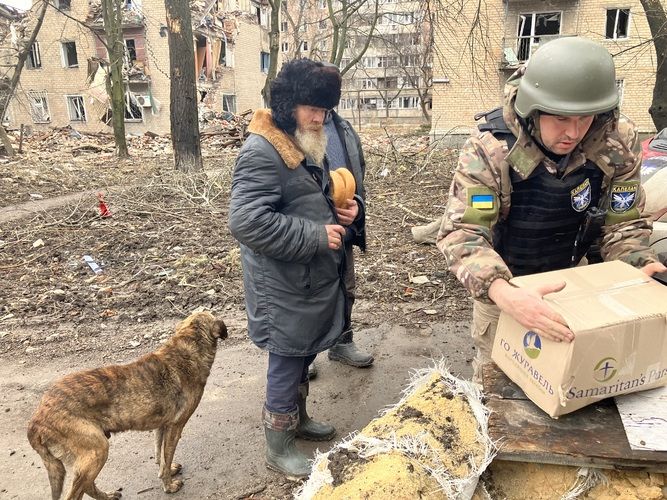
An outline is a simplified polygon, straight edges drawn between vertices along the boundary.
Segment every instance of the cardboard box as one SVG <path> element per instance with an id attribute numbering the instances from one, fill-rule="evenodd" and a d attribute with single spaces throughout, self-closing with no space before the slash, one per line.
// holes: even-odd
<path id="1" fill-rule="evenodd" d="M 575 339 L 572 343 L 550 341 L 526 329 L 506 314 L 501 313 L 491 358 L 526 394 L 535 404 L 553 417 L 566 414 L 596 401 L 621 394 L 643 390 L 667 384 L 667 288 L 628 264 L 616 261 L 514 278 L 510 282 L 520 287 L 564 281 L 568 284 L 561 292 L 550 294 L 544 298 L 552 308 L 562 315 L 575 335 Z"/>

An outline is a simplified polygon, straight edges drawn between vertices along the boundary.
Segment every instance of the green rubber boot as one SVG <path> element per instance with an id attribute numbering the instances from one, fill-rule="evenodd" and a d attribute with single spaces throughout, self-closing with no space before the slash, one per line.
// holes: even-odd
<path id="1" fill-rule="evenodd" d="M 266 464 L 268 468 L 283 474 L 288 479 L 294 481 L 307 477 L 311 471 L 311 464 L 307 457 L 296 448 L 295 441 L 295 436 L 298 423 L 298 410 L 287 414 L 273 413 L 263 407 L 263 420 L 267 447 L 266 454 Z"/>
<path id="2" fill-rule="evenodd" d="M 299 385 L 298 402 L 299 422 L 296 431 L 296 435 L 301 438 L 314 441 L 326 441 L 332 439 L 336 432 L 334 427 L 329 424 L 318 422 L 311 419 L 307 413 L 306 402 L 309 391 L 309 382 Z"/>

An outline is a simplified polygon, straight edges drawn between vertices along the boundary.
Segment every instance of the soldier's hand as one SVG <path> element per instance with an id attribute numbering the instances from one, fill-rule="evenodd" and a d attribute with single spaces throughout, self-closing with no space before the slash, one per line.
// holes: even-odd
<path id="1" fill-rule="evenodd" d="M 653 262 L 641 268 L 642 271 L 649 276 L 652 276 L 653 274 L 667 271 L 667 267 L 661 263 L 659 262 Z"/>
<path id="2" fill-rule="evenodd" d="M 337 250 L 341 248 L 345 231 L 346 231 L 344 227 L 336 224 L 337 225 L 325 225 L 326 230 L 328 239 L 328 247 L 333 250 Z"/>
<path id="3" fill-rule="evenodd" d="M 336 208 L 337 215 L 339 221 L 342 225 L 347 226 L 353 223 L 359 213 L 359 208 L 355 199 L 349 199 L 345 201 L 347 202 L 346 208 Z"/>
<path id="4" fill-rule="evenodd" d="M 524 327 L 536 333 L 544 338 L 559 342 L 563 341 L 570 342 L 574 339 L 574 334 L 569 328 L 564 318 L 550 307 L 543 299 L 544 295 L 560 291 L 566 286 L 565 282 L 556 283 L 529 288 L 518 288 L 511 285 L 505 280 L 499 279 L 494 281 L 489 289 L 489 298 L 504 312 L 511 316 Z"/>

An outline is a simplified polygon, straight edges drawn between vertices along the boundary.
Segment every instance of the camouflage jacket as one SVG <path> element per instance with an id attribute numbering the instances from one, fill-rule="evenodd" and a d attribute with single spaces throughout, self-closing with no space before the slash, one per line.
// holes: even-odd
<path id="1" fill-rule="evenodd" d="M 494 249 L 492 236 L 495 224 L 505 219 L 509 213 L 512 189 L 510 168 L 525 180 L 541 162 L 551 172 L 556 172 L 556 164 L 543 153 L 529 133 L 520 125 L 513 106 L 518 84 L 523 73 L 522 67 L 508 80 L 504 94 L 503 117 L 508 127 L 518 139 L 509 152 L 506 141 L 497 139 L 489 131 L 470 137 L 460 152 L 458 163 L 449 192 L 449 198 L 436 243 L 447 259 L 448 266 L 475 299 L 488 302 L 488 288 L 496 278 L 509 279 L 513 276 L 502 258 Z M 603 193 L 609 193 L 603 208 L 608 208 L 600 250 L 604 260 L 621 260 L 639 268 L 658 259 L 647 244 L 652 227 L 650 219 L 640 217 L 645 201 L 645 196 L 640 183 L 641 147 L 634 124 L 615 113 L 612 119 L 594 121 L 588 133 L 570 156 L 564 175 L 582 168 L 588 159 L 603 171 Z M 481 197 L 489 202 L 481 208 L 473 206 L 472 199 Z M 632 201 L 629 205 L 623 206 L 624 197 Z"/>

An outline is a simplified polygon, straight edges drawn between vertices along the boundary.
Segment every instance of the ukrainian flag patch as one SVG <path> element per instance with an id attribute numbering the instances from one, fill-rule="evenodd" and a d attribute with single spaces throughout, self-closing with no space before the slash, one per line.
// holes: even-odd
<path id="1" fill-rule="evenodd" d="M 494 195 L 488 195 L 476 194 L 471 196 L 471 204 L 472 208 L 476 209 L 485 210 L 492 210 L 494 207 Z"/>

